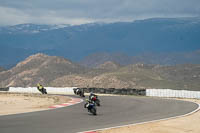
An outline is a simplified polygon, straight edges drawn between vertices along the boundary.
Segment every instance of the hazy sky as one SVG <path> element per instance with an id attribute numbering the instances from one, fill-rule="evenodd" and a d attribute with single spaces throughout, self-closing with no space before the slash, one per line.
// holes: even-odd
<path id="1" fill-rule="evenodd" d="M 127 21 L 131 21 L 135 20 L 156 17 L 188 17 L 192 16 L 193 17 L 200 16 L 200 0 L 0 0 L 0 25 L 11 25 L 23 23 L 53 24 L 80 24 L 94 22 L 104 22 Z"/>

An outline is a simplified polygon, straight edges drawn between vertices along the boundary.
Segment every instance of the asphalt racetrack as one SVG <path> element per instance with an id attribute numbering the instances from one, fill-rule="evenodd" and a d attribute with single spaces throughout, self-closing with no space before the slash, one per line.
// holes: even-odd
<path id="1" fill-rule="evenodd" d="M 96 129 L 135 123 L 166 118 L 174 116 L 181 115 L 188 113 L 199 107 L 194 103 L 182 101 L 161 99 L 157 98 L 140 97 L 130 96 L 99 96 L 102 106 L 97 108 L 97 116 L 94 116 L 88 113 L 84 106 L 84 102 L 82 103 L 67 107 L 51 110 L 20 114 L 3 116 L 0 116 L 0 133 L 73 133 Z"/>

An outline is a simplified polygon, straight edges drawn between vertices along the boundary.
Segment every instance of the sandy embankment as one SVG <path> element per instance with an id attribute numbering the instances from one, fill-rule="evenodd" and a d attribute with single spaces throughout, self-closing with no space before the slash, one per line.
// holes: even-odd
<path id="1" fill-rule="evenodd" d="M 37 94 L 29 94 L 11 93 L 0 93 L 0 107 L 1 107 L 0 111 L 0 115 L 4 115 L 20 113 L 36 111 L 44 110 L 48 109 L 48 107 L 52 105 L 64 103 L 70 101 L 70 99 L 69 97 L 59 96 L 53 96 Z"/>
<path id="2" fill-rule="evenodd" d="M 199 127 L 200 121 L 200 111 L 197 112 L 188 116 L 178 118 L 167 120 L 160 121 L 158 122 L 154 122 L 143 124 L 132 126 L 127 126 L 119 128 L 110 129 L 102 131 L 97 132 L 100 133 L 200 133 L 200 125 Z M 182 99 L 185 100 L 195 102 L 200 104 L 200 100 L 194 100 Z"/>

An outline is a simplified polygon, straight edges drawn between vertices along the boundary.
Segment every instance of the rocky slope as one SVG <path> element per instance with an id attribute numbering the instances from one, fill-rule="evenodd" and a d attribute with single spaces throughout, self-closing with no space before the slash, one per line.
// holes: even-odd
<path id="1" fill-rule="evenodd" d="M 112 88 L 139 88 L 137 89 L 146 88 L 160 88 L 175 89 L 196 90 L 200 90 L 200 65 L 187 65 L 171 66 L 149 65 L 139 64 L 135 64 L 137 65 L 129 65 L 115 70 L 109 71 L 106 72 L 98 75 L 93 76 L 81 75 L 69 75 L 58 78 L 54 80 L 51 84 L 51 85 L 62 86 L 68 86 L 89 87 Z"/>
<path id="2" fill-rule="evenodd" d="M 78 63 L 87 67 L 96 67 L 104 63 L 105 62 L 111 61 L 121 65 L 136 64 L 140 63 L 147 64 L 153 64 L 168 65 L 187 64 L 200 64 L 200 50 L 196 50 L 194 51 L 186 52 L 162 53 L 156 53 L 158 52 L 150 53 L 145 53 L 134 56 L 128 56 L 124 54 L 116 53 L 104 53 L 106 52 L 100 53 L 92 54 L 86 57 Z"/>
<path id="3" fill-rule="evenodd" d="M 1 67 L 0 68 L 0 72 L 5 71 L 5 69 Z"/>
<path id="4" fill-rule="evenodd" d="M 36 86 L 37 83 L 41 83 L 45 86 L 51 86 L 64 87 L 68 86 L 85 87 L 115 88 L 162 88 L 179 89 L 200 90 L 200 65 L 196 64 L 197 65 L 185 65 L 167 66 L 155 65 L 137 64 L 133 64 L 122 66 L 110 61 L 104 63 L 95 68 L 87 68 L 76 64 L 66 59 L 59 57 L 53 56 L 49 56 L 42 54 L 37 54 L 29 57 L 23 61 L 17 64 L 16 66 L 9 70 L 0 72 L 0 87 L 15 86 L 21 86 L 25 87 L 32 86 Z"/>
<path id="5" fill-rule="evenodd" d="M 101 69 L 110 70 L 116 70 L 120 68 L 120 65 L 114 62 L 110 61 L 108 61 L 104 62 L 103 64 L 101 64 L 95 68 Z"/>
<path id="6" fill-rule="evenodd" d="M 64 75 L 77 74 L 81 74 L 87 71 L 87 69 L 71 62 L 71 61 L 65 59 L 60 57 L 50 56 L 49 56 L 42 54 L 37 54 L 29 57 L 23 61 L 19 63 L 14 67 L 8 71 L 4 71 L 0 73 L 0 85 L 3 86 L 34 86 L 38 83 L 44 84 L 47 85 L 53 80 Z"/>

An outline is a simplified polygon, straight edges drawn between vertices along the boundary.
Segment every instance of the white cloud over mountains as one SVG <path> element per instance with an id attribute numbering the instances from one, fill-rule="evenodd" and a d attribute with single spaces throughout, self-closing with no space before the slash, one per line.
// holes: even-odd
<path id="1" fill-rule="evenodd" d="M 196 16 L 200 15 L 200 0 L 0 0 L 0 25 L 11 25 L 23 23 L 31 23 L 54 24 L 80 24 L 94 22 L 103 22 L 126 21 L 130 21 L 138 19 L 142 19 L 154 17 L 183 17 Z"/>

